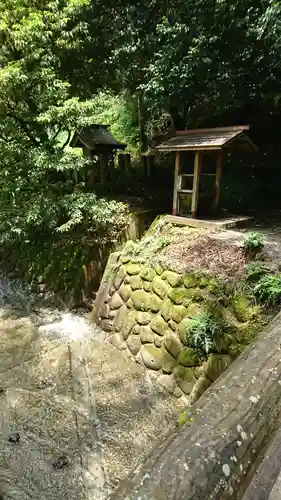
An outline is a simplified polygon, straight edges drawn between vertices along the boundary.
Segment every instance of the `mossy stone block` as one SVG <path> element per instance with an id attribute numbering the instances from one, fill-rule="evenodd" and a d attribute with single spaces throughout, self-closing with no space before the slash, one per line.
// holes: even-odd
<path id="1" fill-rule="evenodd" d="M 166 296 L 170 289 L 170 288 L 164 280 L 158 276 L 157 276 L 153 279 L 152 284 L 152 288 L 155 293 L 162 299 Z"/>
<path id="2" fill-rule="evenodd" d="M 140 265 L 136 263 L 134 263 L 130 262 L 132 263 L 127 264 L 126 268 L 127 274 L 132 275 L 136 275 L 140 273 L 141 269 Z"/>
<path id="3" fill-rule="evenodd" d="M 126 255 L 121 255 L 120 257 L 120 261 L 124 264 L 125 264 L 129 263 L 131 259 L 130 256 Z"/>
<path id="4" fill-rule="evenodd" d="M 163 372 L 169 374 L 171 374 L 176 366 L 177 364 L 177 362 L 173 356 L 164 349 L 163 349 L 162 368 Z"/>
<path id="5" fill-rule="evenodd" d="M 186 342 L 186 340 L 190 332 L 191 328 L 193 325 L 193 323 L 191 319 L 189 318 L 184 318 L 179 325 L 178 330 L 178 334 L 181 341 L 184 345 Z"/>
<path id="6" fill-rule="evenodd" d="M 129 311 L 124 321 L 122 329 L 122 335 L 124 340 L 127 340 L 134 327 L 137 323 L 136 318 L 136 313 L 133 311 Z"/>
<path id="7" fill-rule="evenodd" d="M 149 326 L 141 326 L 140 329 L 140 337 L 141 341 L 143 344 L 150 343 L 154 343 L 154 334 L 150 328 Z"/>
<path id="8" fill-rule="evenodd" d="M 228 355 L 221 355 L 211 354 L 208 359 L 203 365 L 203 372 L 204 376 L 213 382 L 219 377 L 232 362 L 232 358 Z"/>
<path id="9" fill-rule="evenodd" d="M 162 336 L 168 331 L 168 326 L 167 324 L 161 315 L 156 315 L 151 321 L 150 326 L 151 328 L 157 335 Z"/>
<path id="10" fill-rule="evenodd" d="M 120 308 L 123 304 L 123 301 L 118 292 L 114 293 L 110 301 L 109 305 L 111 309 L 116 310 Z"/>
<path id="11" fill-rule="evenodd" d="M 120 309 L 118 310 L 113 323 L 113 327 L 116 332 L 120 332 L 122 328 L 126 318 L 128 311 L 126 305 L 122 305 Z"/>
<path id="12" fill-rule="evenodd" d="M 184 278 L 183 280 L 184 284 L 185 287 L 189 289 L 190 288 L 196 287 L 198 284 L 198 278 L 195 276 L 191 274 L 187 274 Z"/>
<path id="13" fill-rule="evenodd" d="M 168 270 L 166 270 L 162 275 L 162 279 L 167 280 L 170 286 L 175 287 L 181 285 L 182 281 L 182 277 L 178 274 L 175 272 Z"/>
<path id="14" fill-rule="evenodd" d="M 143 285 L 142 279 L 141 279 L 139 275 L 135 275 L 133 276 L 132 277 L 130 283 L 131 288 L 133 291 L 136 290 L 142 289 Z"/>
<path id="15" fill-rule="evenodd" d="M 157 381 L 161 387 L 163 387 L 168 393 L 172 395 L 174 392 L 175 386 L 175 382 L 173 377 L 166 373 L 161 375 L 160 375 Z"/>
<path id="16" fill-rule="evenodd" d="M 151 344 L 146 344 L 141 347 L 141 354 L 144 365 L 149 369 L 157 371 L 161 369 L 162 365 L 162 363 L 163 353 L 161 349 Z"/>
<path id="17" fill-rule="evenodd" d="M 171 317 L 174 322 L 179 323 L 181 322 L 183 318 L 187 315 L 187 308 L 182 305 L 173 305 L 171 309 Z"/>
<path id="18" fill-rule="evenodd" d="M 194 287 L 196 288 L 192 288 L 186 289 L 186 293 L 185 300 L 184 304 L 188 305 L 190 302 L 190 301 L 194 301 L 200 302 L 204 301 L 205 298 L 206 300 L 206 292 L 198 287 Z"/>
<path id="19" fill-rule="evenodd" d="M 135 335 L 130 335 L 128 339 L 127 340 L 127 345 L 132 354 L 135 355 L 139 352 L 140 349 L 142 344 L 141 343 L 140 337 Z"/>
<path id="20" fill-rule="evenodd" d="M 154 343 L 156 347 L 160 348 L 162 345 L 164 341 L 164 337 L 162 337 L 156 334 L 154 334 Z"/>
<path id="21" fill-rule="evenodd" d="M 157 275 L 161 276 L 164 271 L 163 267 L 158 263 L 157 263 L 154 268 L 155 271 Z"/>
<path id="22" fill-rule="evenodd" d="M 152 317 L 151 313 L 147 312 L 146 312 L 141 311 L 136 313 L 136 319 L 140 326 L 141 325 L 148 325 L 150 322 Z"/>
<path id="23" fill-rule="evenodd" d="M 118 270 L 114 280 L 113 284 L 116 290 L 118 290 L 120 287 L 126 276 L 126 270 L 125 266 L 121 266 Z"/>
<path id="24" fill-rule="evenodd" d="M 195 302 L 193 302 L 189 304 L 187 308 L 187 316 L 190 318 L 192 318 L 199 315 L 203 312 L 203 308 L 197 303 Z"/>
<path id="25" fill-rule="evenodd" d="M 144 280 L 149 281 L 147 282 L 152 282 L 154 278 L 156 275 L 155 271 L 152 268 L 148 267 L 143 267 L 140 273 L 140 277 Z"/>
<path id="26" fill-rule="evenodd" d="M 168 323 L 169 328 L 173 331 L 177 331 L 177 328 L 178 326 L 176 322 L 172 320 L 171 319 Z"/>
<path id="27" fill-rule="evenodd" d="M 173 288 L 168 294 L 168 296 L 173 303 L 177 305 L 183 305 L 187 299 L 191 298 L 189 293 L 191 291 L 189 290 L 184 287 L 176 287 L 178 288 Z"/>
<path id="28" fill-rule="evenodd" d="M 179 356 L 178 361 L 179 364 L 185 367 L 194 367 L 198 365 L 200 361 L 197 351 L 194 349 L 186 347 L 187 348 L 182 349 Z"/>
<path id="29" fill-rule="evenodd" d="M 126 302 L 129 300 L 131 293 L 131 289 L 129 285 L 122 284 L 119 290 L 119 294 L 123 301 Z"/>
<path id="30" fill-rule="evenodd" d="M 160 309 L 162 304 L 162 300 L 159 297 L 152 293 L 151 293 L 147 295 L 149 295 L 149 310 L 150 310 L 155 313 L 159 312 Z"/>
<path id="31" fill-rule="evenodd" d="M 192 368 L 187 368 L 180 365 L 178 365 L 174 370 L 173 375 L 174 373 L 175 380 L 178 385 L 181 389 L 186 395 L 190 394 L 196 382 L 196 380 L 194 376 Z"/>
<path id="32" fill-rule="evenodd" d="M 149 281 L 143 281 L 143 287 L 145 291 L 150 292 L 152 291 L 152 283 Z"/>
<path id="33" fill-rule="evenodd" d="M 143 290 L 136 290 L 131 292 L 131 297 L 134 308 L 141 311 L 148 311 L 150 310 L 150 306 L 151 294 L 148 293 Z"/>
<path id="34" fill-rule="evenodd" d="M 253 306 L 253 305 L 251 301 L 248 297 L 239 296 L 241 297 L 235 297 L 233 301 L 233 311 L 236 317 L 239 321 L 244 322 L 250 321 L 256 318 L 260 313 L 260 307 L 258 306 Z"/>
<path id="35" fill-rule="evenodd" d="M 166 322 L 168 322 L 171 318 L 171 309 L 173 305 L 171 301 L 168 297 L 167 298 L 166 296 L 161 305 L 160 312 Z"/>
<path id="36" fill-rule="evenodd" d="M 176 359 L 177 359 L 180 353 L 182 348 L 181 343 L 178 337 L 173 333 L 171 333 L 165 337 L 165 341 L 164 344 L 167 351 Z"/>

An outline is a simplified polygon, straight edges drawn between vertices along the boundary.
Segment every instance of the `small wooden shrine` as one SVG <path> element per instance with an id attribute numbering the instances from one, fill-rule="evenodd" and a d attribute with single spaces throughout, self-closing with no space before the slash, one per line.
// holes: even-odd
<path id="1" fill-rule="evenodd" d="M 110 180 L 112 170 L 114 169 L 114 164 L 113 155 L 115 150 L 123 150 L 126 148 L 126 144 L 120 143 L 111 133 L 108 129 L 110 125 L 92 124 L 91 126 L 83 127 L 75 132 L 70 143 L 70 147 L 78 148 L 82 148 L 84 156 L 93 160 L 93 164 L 96 168 L 92 172 L 90 183 L 91 184 L 99 183 L 104 184 Z"/>
<path id="2" fill-rule="evenodd" d="M 196 217 L 199 205 L 205 205 L 209 210 L 218 208 L 220 195 L 224 153 L 226 150 L 230 151 L 234 149 L 249 151 L 257 151 L 257 148 L 246 132 L 249 130 L 249 126 L 235 126 L 229 127 L 191 130 L 177 131 L 175 136 L 160 144 L 154 148 L 153 152 L 176 152 L 173 199 L 173 215 L 180 215 L 185 216 L 191 213 L 192 217 Z"/>

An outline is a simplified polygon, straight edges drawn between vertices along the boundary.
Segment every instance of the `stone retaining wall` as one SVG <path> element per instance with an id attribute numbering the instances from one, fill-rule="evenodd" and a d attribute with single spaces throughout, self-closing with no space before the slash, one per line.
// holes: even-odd
<path id="1" fill-rule="evenodd" d="M 139 363 L 144 364 L 163 387 L 176 397 L 188 396 L 191 402 L 197 399 L 232 361 L 232 357 L 224 350 L 224 354 L 211 354 L 207 360 L 202 360 L 195 349 L 186 346 L 186 337 L 191 319 L 204 310 L 204 302 L 210 293 L 210 288 L 214 280 L 192 275 L 181 275 L 168 269 L 163 269 L 158 263 L 153 266 L 135 260 L 120 252 L 111 255 L 96 299 L 94 316 L 96 321 L 110 336 L 110 341 L 119 349 L 125 351 Z M 237 319 L 233 317 L 233 321 L 239 323 Z"/>

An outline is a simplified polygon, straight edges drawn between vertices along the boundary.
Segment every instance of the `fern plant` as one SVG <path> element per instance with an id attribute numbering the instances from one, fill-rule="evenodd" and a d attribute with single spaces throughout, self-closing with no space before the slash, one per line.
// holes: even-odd
<path id="1" fill-rule="evenodd" d="M 254 294 L 257 299 L 261 302 L 266 303 L 270 305 L 275 305 L 281 301 L 281 275 L 267 275 L 262 277 L 256 285 L 254 289 Z"/>
<path id="2" fill-rule="evenodd" d="M 247 253 L 261 251 L 264 246 L 265 238 L 263 234 L 258 232 L 250 232 L 245 238 L 243 244 L 244 249 Z"/>
<path id="3" fill-rule="evenodd" d="M 200 353 L 205 356 L 214 351 L 219 351 L 218 343 L 217 341 L 222 329 L 222 325 L 218 321 L 212 314 L 205 312 L 195 317 L 191 320 L 191 325 L 188 332 L 186 340 L 187 345 L 195 349 Z"/>
<path id="4" fill-rule="evenodd" d="M 248 281 L 251 281 L 259 278 L 266 273 L 267 269 L 264 263 L 260 261 L 253 261 L 248 263 L 245 267 L 245 276 Z"/>

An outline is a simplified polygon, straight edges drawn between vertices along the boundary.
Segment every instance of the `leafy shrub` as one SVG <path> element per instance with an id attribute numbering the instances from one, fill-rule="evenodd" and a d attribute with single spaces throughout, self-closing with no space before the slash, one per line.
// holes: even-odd
<path id="1" fill-rule="evenodd" d="M 251 232 L 245 237 L 243 245 L 245 251 L 248 252 L 256 252 L 261 250 L 264 246 L 264 241 L 265 239 L 263 234 L 258 232 Z"/>
<path id="2" fill-rule="evenodd" d="M 267 275 L 262 277 L 256 285 L 254 289 L 254 294 L 257 299 L 261 302 L 266 303 L 270 305 L 274 305 L 280 302 L 281 298 L 281 275 L 273 276 L 275 275 Z"/>
<path id="3" fill-rule="evenodd" d="M 259 278 L 264 274 L 265 274 L 267 269 L 264 263 L 260 261 L 253 261 L 248 263 L 245 267 L 245 276 L 247 280 L 254 280 Z"/>
<path id="4" fill-rule="evenodd" d="M 214 351 L 218 352 L 220 349 L 218 345 L 218 338 L 220 335 L 222 330 L 222 326 L 218 320 L 210 313 L 205 312 L 194 317 L 191 321 L 191 325 L 188 332 L 186 342 L 188 346 L 194 348 L 201 354 L 205 356 Z"/>

